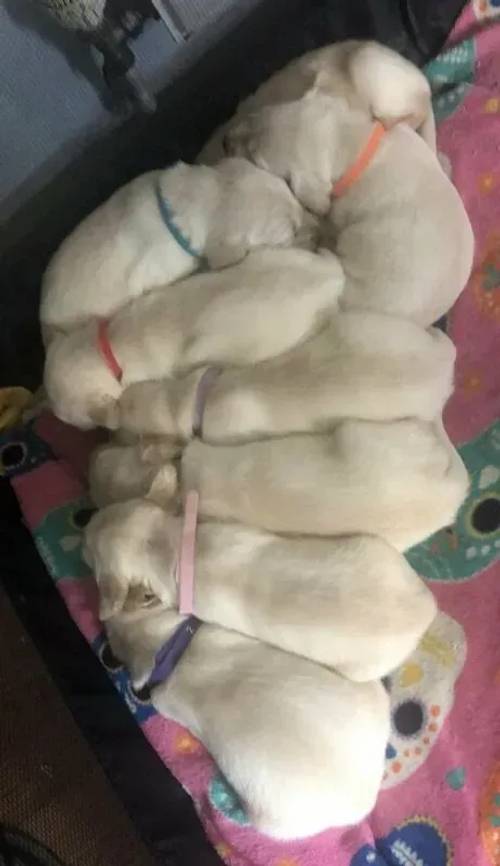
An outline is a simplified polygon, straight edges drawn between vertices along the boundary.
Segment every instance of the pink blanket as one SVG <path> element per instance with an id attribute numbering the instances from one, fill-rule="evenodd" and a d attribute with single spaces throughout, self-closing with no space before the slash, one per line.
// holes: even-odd
<path id="1" fill-rule="evenodd" d="M 466 203 L 476 233 L 476 267 L 467 288 L 448 317 L 447 329 L 458 346 L 456 391 L 446 411 L 447 426 L 471 473 L 471 493 L 455 524 L 408 553 L 410 561 L 429 582 L 439 602 L 440 614 L 412 658 L 391 676 L 392 729 L 382 790 L 373 813 L 360 825 L 285 844 L 260 836 L 248 825 L 244 810 L 200 743 L 180 727 L 160 716 L 132 690 L 126 671 L 111 657 L 96 613 L 96 586 L 81 559 L 81 531 L 90 516 L 84 486 L 86 457 L 94 440 L 45 416 L 0 443 L 0 471 L 10 477 L 30 529 L 72 617 L 105 664 L 116 685 L 153 747 L 190 793 L 209 837 L 228 866 L 481 866 L 500 863 L 500 422 L 500 155 L 500 27 L 487 0 L 474 0 L 458 20 L 447 50 L 429 66 L 428 73 L 436 92 L 435 105 L 440 124 L 439 147 L 451 163 L 453 178 Z"/>

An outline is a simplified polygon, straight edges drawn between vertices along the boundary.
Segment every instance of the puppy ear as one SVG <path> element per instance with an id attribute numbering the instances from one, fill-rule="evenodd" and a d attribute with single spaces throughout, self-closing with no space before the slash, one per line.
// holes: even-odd
<path id="1" fill-rule="evenodd" d="M 118 578 L 111 574 L 100 574 L 96 576 L 99 592 L 99 618 L 104 622 L 122 611 L 128 594 L 128 587 L 126 583 Z"/>
<path id="2" fill-rule="evenodd" d="M 90 408 L 88 413 L 91 420 L 96 426 L 105 427 L 111 430 L 115 430 L 119 428 L 120 424 L 120 412 L 118 400 L 110 400 L 109 402 Z"/>
<path id="3" fill-rule="evenodd" d="M 145 498 L 150 501 L 161 507 L 171 505 L 178 488 L 177 472 L 173 464 L 169 463 L 161 467 L 155 476 L 148 492 Z"/>
<path id="4" fill-rule="evenodd" d="M 290 183 L 292 190 L 302 205 L 315 214 L 319 216 L 324 216 L 328 214 L 331 206 L 331 182 L 322 178 L 313 170 L 305 170 L 300 169 L 292 172 Z"/>

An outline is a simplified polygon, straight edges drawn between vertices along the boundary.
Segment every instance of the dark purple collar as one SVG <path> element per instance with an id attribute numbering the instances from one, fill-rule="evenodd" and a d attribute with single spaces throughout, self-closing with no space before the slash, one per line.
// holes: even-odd
<path id="1" fill-rule="evenodd" d="M 178 662 L 190 644 L 199 627 L 203 623 L 196 617 L 192 615 L 182 621 L 165 643 L 156 654 L 154 667 L 146 685 L 151 688 L 164 682 L 169 678 Z"/>
<path id="2" fill-rule="evenodd" d="M 203 419 L 206 401 L 209 393 L 215 381 L 222 371 L 217 367 L 208 367 L 204 372 L 199 380 L 196 392 L 192 428 L 193 435 L 198 438 L 202 438 Z"/>

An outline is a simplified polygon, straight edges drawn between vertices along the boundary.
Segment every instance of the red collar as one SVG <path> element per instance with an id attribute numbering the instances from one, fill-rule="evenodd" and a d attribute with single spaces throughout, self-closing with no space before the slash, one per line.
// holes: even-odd
<path id="1" fill-rule="evenodd" d="M 363 148 L 354 161 L 337 181 L 333 183 L 331 191 L 331 198 L 337 198 L 341 196 L 360 178 L 371 163 L 379 148 L 381 142 L 386 133 L 386 129 L 380 121 L 376 121 L 373 126 L 370 134 Z"/>
<path id="2" fill-rule="evenodd" d="M 123 371 L 114 353 L 110 343 L 108 331 L 108 320 L 99 320 L 97 334 L 97 348 L 106 365 L 116 380 L 121 383 Z"/>

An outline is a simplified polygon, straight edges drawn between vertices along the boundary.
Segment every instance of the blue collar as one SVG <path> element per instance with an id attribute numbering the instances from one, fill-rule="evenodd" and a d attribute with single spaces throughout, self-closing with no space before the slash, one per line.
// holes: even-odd
<path id="1" fill-rule="evenodd" d="M 175 221 L 174 215 L 168 200 L 162 194 L 158 179 L 155 185 L 155 190 L 158 207 L 163 221 L 172 236 L 180 247 L 189 255 L 200 262 L 201 265 L 204 261 L 203 257 L 194 249 L 189 240 L 183 233 Z"/>
<path id="2" fill-rule="evenodd" d="M 202 623 L 197 617 L 191 615 L 182 621 L 165 643 L 156 654 L 154 667 L 146 685 L 151 688 L 164 682 L 169 678 L 180 659 L 189 646 L 194 636 Z"/>

